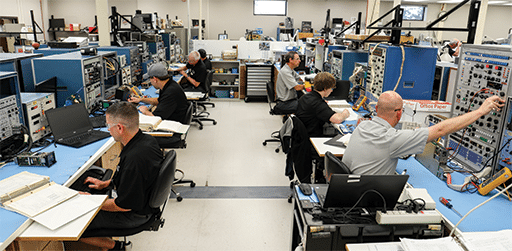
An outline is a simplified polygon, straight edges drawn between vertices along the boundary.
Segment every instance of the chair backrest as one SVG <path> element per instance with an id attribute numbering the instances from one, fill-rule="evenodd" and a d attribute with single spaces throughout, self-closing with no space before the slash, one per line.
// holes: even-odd
<path id="1" fill-rule="evenodd" d="M 267 99 L 269 106 L 271 114 L 273 109 L 272 103 L 275 103 L 276 101 L 275 95 L 274 86 L 273 82 L 270 79 L 268 82 L 267 80 L 266 87 Z"/>
<path id="2" fill-rule="evenodd" d="M 165 155 L 156 181 L 155 186 L 150 196 L 149 201 L 149 206 L 153 208 L 160 208 L 169 198 L 171 191 L 172 186 L 174 179 L 176 168 L 177 156 L 175 150 L 169 150 Z"/>
<path id="3" fill-rule="evenodd" d="M 211 95 L 210 90 L 211 92 L 211 87 L 213 79 L 213 75 L 214 71 L 212 70 L 207 70 L 207 76 L 205 82 L 205 86 L 206 90 L 205 90 L 208 95 Z"/>
<path id="4" fill-rule="evenodd" d="M 325 152 L 324 162 L 326 174 L 326 180 L 329 181 L 332 174 L 351 174 L 351 172 L 349 168 L 339 159 L 333 154 L 329 151 Z"/>
<path id="5" fill-rule="evenodd" d="M 188 102 L 189 105 L 186 112 L 184 119 L 181 123 L 186 125 L 190 125 L 193 118 L 193 104 L 192 102 Z"/>

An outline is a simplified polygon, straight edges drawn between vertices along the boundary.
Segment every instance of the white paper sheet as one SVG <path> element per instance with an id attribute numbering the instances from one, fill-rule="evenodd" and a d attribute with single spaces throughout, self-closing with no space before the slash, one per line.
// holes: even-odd
<path id="1" fill-rule="evenodd" d="M 52 230 L 54 230 L 72 221 L 94 209 L 96 209 L 99 205 L 89 198 L 89 195 L 78 195 L 40 214 L 32 219 L 46 227 Z"/>
<path id="2" fill-rule="evenodd" d="M 445 238 L 429 239 L 413 239 L 401 238 L 401 244 L 405 251 L 464 251 L 457 243 L 452 237 L 443 237 Z"/>
<path id="3" fill-rule="evenodd" d="M 5 206 L 9 209 L 13 210 L 31 218 L 47 210 L 72 197 L 78 194 L 78 192 L 69 188 L 56 184 L 54 184 L 46 188 L 17 201 L 11 203 Z"/>
<path id="4" fill-rule="evenodd" d="M 469 234 L 462 234 L 464 243 L 467 248 L 471 251 L 489 250 L 496 251 L 508 251 L 512 250 L 512 230 L 508 229 L 504 230 L 495 232 L 481 232 L 477 234 L 467 233 Z"/>
<path id="5" fill-rule="evenodd" d="M 346 121 L 357 120 L 360 118 L 359 114 L 354 111 L 350 108 L 335 108 L 331 107 L 335 112 L 340 113 L 341 113 L 346 109 L 348 110 L 350 114 Z"/>

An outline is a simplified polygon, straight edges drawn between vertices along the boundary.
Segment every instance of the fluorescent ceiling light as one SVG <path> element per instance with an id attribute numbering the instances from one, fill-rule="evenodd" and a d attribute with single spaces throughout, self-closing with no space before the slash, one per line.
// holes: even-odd
<path id="1" fill-rule="evenodd" d="M 489 1 L 488 4 L 498 4 L 507 3 L 507 1 Z"/>
<path id="2" fill-rule="evenodd" d="M 403 0 L 403 2 L 425 2 L 429 0 L 427 0 Z"/>
<path id="3" fill-rule="evenodd" d="M 512 3 L 506 3 L 508 4 L 504 4 L 502 5 L 508 6 L 512 6 Z"/>

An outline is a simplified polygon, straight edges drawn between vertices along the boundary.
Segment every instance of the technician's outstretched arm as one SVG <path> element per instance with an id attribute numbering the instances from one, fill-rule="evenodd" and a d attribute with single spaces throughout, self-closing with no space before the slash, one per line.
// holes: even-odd
<path id="1" fill-rule="evenodd" d="M 451 118 L 432 126 L 428 128 L 429 130 L 429 134 L 427 142 L 433 141 L 440 137 L 444 136 L 462 129 L 466 127 L 474 122 L 479 118 L 487 114 L 492 110 L 496 110 L 499 111 L 504 105 L 505 100 L 502 99 L 495 95 L 486 99 L 482 105 L 476 110 L 457 117 Z"/>

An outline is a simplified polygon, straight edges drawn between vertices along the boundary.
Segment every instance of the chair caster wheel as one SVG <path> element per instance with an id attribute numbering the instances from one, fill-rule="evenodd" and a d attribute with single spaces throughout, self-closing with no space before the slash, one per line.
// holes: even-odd
<path id="1" fill-rule="evenodd" d="M 179 202 L 181 202 L 183 199 L 183 197 L 179 196 L 175 199 Z"/>
<path id="2" fill-rule="evenodd" d="M 196 183 L 192 182 L 190 183 L 190 187 L 195 187 L 196 185 Z"/>
<path id="3" fill-rule="evenodd" d="M 216 125 L 218 123 L 215 121 L 213 121 L 213 125 Z"/>
<path id="4" fill-rule="evenodd" d="M 278 153 L 280 153 L 278 152 L 280 151 L 278 147 L 276 150 L 275 148 L 275 152 Z"/>
<path id="5" fill-rule="evenodd" d="M 203 128 L 203 126 L 200 126 L 199 129 L 202 130 Z"/>
<path id="6" fill-rule="evenodd" d="M 290 182 L 290 187 L 292 190 L 294 186 L 294 182 Z"/>
<path id="7" fill-rule="evenodd" d="M 287 203 L 292 203 L 292 199 L 294 199 L 290 196 L 291 197 L 288 197 L 287 201 L 289 202 Z"/>
<path id="8" fill-rule="evenodd" d="M 264 147 L 265 146 L 267 145 L 267 142 L 264 142 L 262 143 Z"/>

